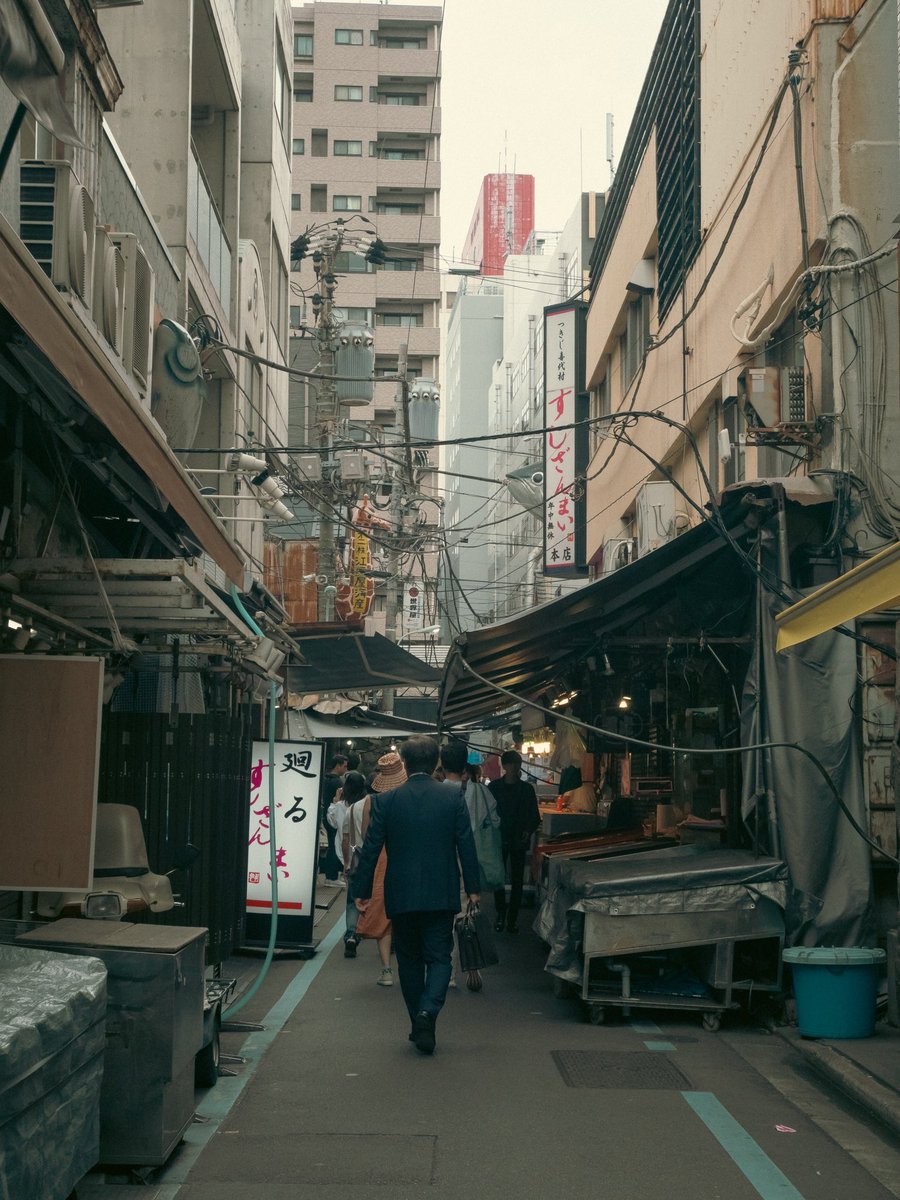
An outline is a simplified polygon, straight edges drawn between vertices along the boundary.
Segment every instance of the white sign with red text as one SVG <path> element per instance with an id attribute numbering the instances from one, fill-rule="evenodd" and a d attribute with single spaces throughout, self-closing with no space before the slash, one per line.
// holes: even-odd
<path id="1" fill-rule="evenodd" d="M 575 562 L 575 538 L 576 522 L 573 490 L 576 476 L 575 431 L 571 428 L 576 418 L 576 312 L 573 308 L 548 314 L 545 333 L 546 343 L 545 400 L 545 572 L 571 568 Z"/>
<path id="2" fill-rule="evenodd" d="M 270 762 L 268 741 L 253 741 L 251 762 L 246 909 L 248 913 L 266 914 L 272 911 L 270 845 L 274 829 L 278 878 L 278 914 L 313 917 L 314 889 L 318 856 L 319 800 L 322 776 L 323 745 L 315 742 L 276 741 L 274 760 Z M 270 771 L 274 776 L 275 804 L 274 823 L 270 811 Z"/>

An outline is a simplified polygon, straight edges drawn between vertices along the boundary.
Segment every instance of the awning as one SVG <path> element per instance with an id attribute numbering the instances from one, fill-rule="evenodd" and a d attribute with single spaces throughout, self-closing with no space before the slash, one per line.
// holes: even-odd
<path id="1" fill-rule="evenodd" d="M 0 216 L 0 304 L 91 413 L 106 428 L 122 450 L 156 486 L 200 544 L 238 587 L 243 583 L 244 563 L 242 554 L 198 492 L 149 413 L 131 393 L 95 339 L 89 335 L 6 220 Z"/>
<path id="2" fill-rule="evenodd" d="M 599 639 L 632 626 L 665 606 L 675 609 L 682 626 L 693 618 L 701 620 L 705 604 L 721 612 L 722 595 L 727 593 L 724 564 L 731 573 L 730 592 L 748 587 L 740 560 L 711 522 L 704 522 L 651 553 L 583 588 L 531 609 L 514 618 L 459 635 L 448 657 L 441 689 L 440 722 L 445 729 L 509 706 L 510 701 L 467 671 L 467 664 L 492 683 L 508 689 L 518 696 L 533 697 L 599 643 Z M 732 537 L 738 541 L 757 530 L 762 514 L 735 503 L 724 515 Z M 716 557 L 723 563 L 714 588 L 689 586 Z"/>
<path id="3" fill-rule="evenodd" d="M 780 651 L 807 640 L 866 613 L 900 606 L 900 543 L 895 543 L 822 587 L 776 616 L 777 634 L 776 649 Z"/>
<path id="4" fill-rule="evenodd" d="M 381 635 L 366 636 L 360 633 L 341 633 L 297 638 L 302 654 L 302 662 L 287 669 L 287 690 L 301 694 L 382 688 L 400 685 L 437 685 L 442 677 L 439 672 Z"/>
<path id="5" fill-rule="evenodd" d="M 341 721 L 316 716 L 308 711 L 299 712 L 295 711 L 288 714 L 289 737 L 312 737 L 319 740 L 374 739 L 399 739 L 416 734 L 435 732 L 419 724 L 405 725 L 400 721 L 396 724 L 369 723 L 357 720 Z"/>
<path id="6" fill-rule="evenodd" d="M 97 559 L 92 562 L 74 558 L 16 559 L 14 574 L 4 577 L 13 586 L 6 601 L 14 609 L 21 598 L 26 606 L 38 606 L 105 638 L 110 632 L 110 608 L 122 633 L 128 636 L 143 635 L 152 640 L 164 640 L 167 635 L 220 637 L 252 647 L 258 640 L 230 603 L 199 569 L 185 559 Z M 96 579 L 102 580 L 103 594 Z"/>

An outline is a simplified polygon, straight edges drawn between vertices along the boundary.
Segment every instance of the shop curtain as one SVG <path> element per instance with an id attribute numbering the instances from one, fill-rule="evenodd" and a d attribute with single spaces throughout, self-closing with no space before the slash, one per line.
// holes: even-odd
<path id="1" fill-rule="evenodd" d="M 744 754 L 742 815 L 750 830 L 764 830 L 764 842 L 758 849 L 781 857 L 788 867 L 791 885 L 786 916 L 788 941 L 792 944 L 847 946 L 870 944 L 874 934 L 870 848 L 851 825 L 813 764 L 798 752 L 785 748 Z M 832 631 L 780 653 L 776 653 L 775 613 L 784 605 L 759 588 L 757 648 L 746 679 L 742 704 L 742 744 L 747 745 L 767 741 L 800 743 L 820 759 L 861 828 L 867 828 L 860 744 L 854 715 L 857 695 L 857 648 L 854 640 Z"/>

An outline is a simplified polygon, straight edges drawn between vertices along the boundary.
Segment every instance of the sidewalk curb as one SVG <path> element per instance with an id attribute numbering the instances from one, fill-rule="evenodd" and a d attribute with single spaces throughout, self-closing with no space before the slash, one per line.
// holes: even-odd
<path id="1" fill-rule="evenodd" d="M 778 1035 L 811 1064 L 817 1071 L 890 1130 L 900 1140 L 900 1096 L 892 1089 L 887 1087 L 836 1049 L 820 1041 L 804 1039 L 797 1034 L 787 1030 L 778 1030 Z"/>

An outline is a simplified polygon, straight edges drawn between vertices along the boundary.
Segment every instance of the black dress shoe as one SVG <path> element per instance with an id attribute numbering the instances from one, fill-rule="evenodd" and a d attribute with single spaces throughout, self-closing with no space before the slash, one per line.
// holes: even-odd
<path id="1" fill-rule="evenodd" d="M 517 925 L 514 921 L 510 921 L 506 926 L 506 931 L 510 934 L 518 934 L 518 929 Z"/>
<path id="2" fill-rule="evenodd" d="M 424 1011 L 417 1013 L 413 1023 L 413 1028 L 410 1037 L 419 1051 L 424 1054 L 431 1055 L 435 1048 L 435 1015 Z"/>
<path id="3" fill-rule="evenodd" d="M 498 918 L 495 922 L 494 927 L 495 932 L 499 933 L 504 931 L 505 927 L 505 920 Z"/>

